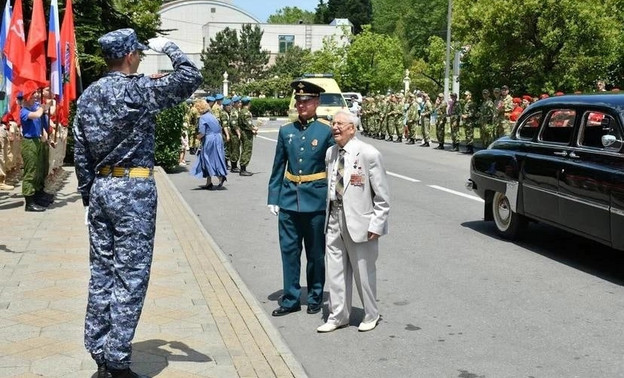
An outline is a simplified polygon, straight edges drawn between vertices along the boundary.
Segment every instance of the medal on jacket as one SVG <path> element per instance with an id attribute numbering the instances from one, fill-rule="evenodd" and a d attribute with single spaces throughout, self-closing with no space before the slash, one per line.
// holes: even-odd
<path id="1" fill-rule="evenodd" d="M 292 142 L 292 140 L 294 136 L 294 134 L 290 133 L 292 134 L 288 134 L 289 140 L 288 138 L 288 143 L 291 144 Z"/>
<path id="2" fill-rule="evenodd" d="M 319 140 L 316 139 L 312 140 L 311 144 L 314 148 L 315 147 L 318 145 L 318 141 Z"/>

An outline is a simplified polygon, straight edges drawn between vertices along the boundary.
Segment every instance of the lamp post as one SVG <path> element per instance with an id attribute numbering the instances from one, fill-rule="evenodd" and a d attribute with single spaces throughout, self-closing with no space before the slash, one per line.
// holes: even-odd
<path id="1" fill-rule="evenodd" d="M 276 75 L 274 77 L 275 84 L 274 91 L 274 97 L 277 98 L 278 98 L 278 89 L 279 77 L 280 76 Z"/>
<path id="2" fill-rule="evenodd" d="M 406 96 L 409 91 L 410 83 L 411 81 L 409 77 L 409 71 L 407 68 L 405 71 L 405 75 L 403 79 L 404 87 L 404 93 Z"/>
<path id="3" fill-rule="evenodd" d="M 223 73 L 223 94 L 226 98 L 228 96 L 229 88 L 229 84 L 228 75 L 227 71 Z"/>
<path id="4" fill-rule="evenodd" d="M 452 0 L 448 0 L 447 23 L 447 27 L 446 50 L 445 72 L 444 83 L 444 97 L 448 102 L 449 96 L 449 82 L 450 60 L 451 36 L 451 31 L 452 9 Z"/>

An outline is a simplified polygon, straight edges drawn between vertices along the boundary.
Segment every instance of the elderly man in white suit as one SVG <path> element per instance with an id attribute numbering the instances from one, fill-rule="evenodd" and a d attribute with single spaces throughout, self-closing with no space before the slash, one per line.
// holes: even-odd
<path id="1" fill-rule="evenodd" d="M 380 236 L 386 234 L 388 229 L 389 199 L 389 191 L 386 174 L 379 151 L 372 146 L 357 139 L 355 135 L 360 119 L 348 111 L 340 111 L 335 114 L 332 129 L 336 144 L 327 150 L 326 159 L 328 178 L 328 192 L 326 226 L 326 282 L 329 292 L 329 315 L 326 323 L 316 329 L 321 333 L 330 332 L 348 325 L 352 300 L 352 286 L 353 278 L 364 309 L 365 316 L 357 329 L 362 332 L 374 329 L 379 321 L 379 312 L 376 301 L 376 261 L 378 257 L 378 240 Z"/>

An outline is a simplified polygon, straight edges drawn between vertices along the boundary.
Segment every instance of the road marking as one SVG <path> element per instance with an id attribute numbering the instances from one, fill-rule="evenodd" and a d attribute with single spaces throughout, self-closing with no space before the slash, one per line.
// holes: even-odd
<path id="1" fill-rule="evenodd" d="M 416 182 L 421 182 L 420 180 L 414 179 L 406 176 L 391 172 L 387 171 L 387 173 L 388 175 L 396 177 L 408 181 L 418 183 Z"/>
<path id="2" fill-rule="evenodd" d="M 485 202 L 481 198 L 463 193 L 435 185 L 427 185 L 428 187 L 446 192 L 480 202 Z M 412 178 L 406 176 L 391 172 L 387 171 L 388 176 L 398 177 L 397 178 L 416 183 L 422 182 L 420 180 Z M 277 142 L 277 140 L 258 135 L 257 134 L 257 138 L 261 138 L 270 141 Z"/>
<path id="3" fill-rule="evenodd" d="M 466 198 L 480 202 L 484 202 L 484 200 L 478 197 L 459 192 L 449 189 L 435 185 L 427 185 L 428 187 L 439 190 L 449 193 L 464 197 Z"/>

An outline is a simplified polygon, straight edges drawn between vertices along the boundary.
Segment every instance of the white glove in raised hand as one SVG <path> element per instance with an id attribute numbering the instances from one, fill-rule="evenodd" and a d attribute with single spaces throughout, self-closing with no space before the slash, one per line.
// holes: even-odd
<path id="1" fill-rule="evenodd" d="M 165 45 L 170 41 L 169 39 L 162 37 L 156 37 L 148 40 L 148 47 L 152 50 L 161 54 L 164 50 Z"/>
<path id="2" fill-rule="evenodd" d="M 86 206 L 84 207 L 85 211 L 85 220 L 84 218 L 85 225 L 89 226 L 88 225 L 88 218 L 89 210 L 89 206 Z"/>
<path id="3" fill-rule="evenodd" d="M 270 213 L 276 216 L 278 215 L 280 209 L 279 206 L 275 205 L 268 205 L 268 210 L 269 208 Z"/>

